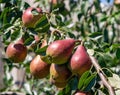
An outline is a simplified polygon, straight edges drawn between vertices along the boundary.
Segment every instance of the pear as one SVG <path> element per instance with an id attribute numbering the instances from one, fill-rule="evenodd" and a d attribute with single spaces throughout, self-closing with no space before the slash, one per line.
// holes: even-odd
<path id="1" fill-rule="evenodd" d="M 63 82 L 69 81 L 68 80 L 71 76 L 72 73 L 71 72 L 65 64 L 60 65 L 56 64 L 54 64 L 52 63 L 50 67 L 50 78 L 53 80 L 57 83 L 58 81 L 58 83 Z"/>
<path id="2" fill-rule="evenodd" d="M 42 9 L 40 7 L 36 8 L 32 7 L 27 8 L 23 13 L 22 16 L 22 20 L 23 24 L 25 27 L 34 28 L 36 24 L 42 16 L 43 14 Z M 32 12 L 36 11 L 35 12 L 35 13 Z"/>
<path id="3" fill-rule="evenodd" d="M 21 39 L 20 41 L 13 43 L 15 42 L 11 42 L 8 46 L 6 50 L 6 55 L 12 62 L 16 63 L 23 62 L 25 59 L 27 55 L 27 47 L 23 45 L 23 43 Z"/>
<path id="4" fill-rule="evenodd" d="M 77 74 L 81 76 L 84 72 L 90 69 L 92 64 L 89 56 L 86 50 L 86 49 L 83 44 L 79 45 L 78 47 L 72 56 L 70 62 L 69 66 L 71 70 L 71 71 L 73 74 Z"/>
<path id="5" fill-rule="evenodd" d="M 45 63 L 42 59 L 41 61 L 41 57 L 42 56 L 38 55 L 31 61 L 30 66 L 30 71 L 32 75 L 36 78 L 42 79 L 43 78 L 47 77 L 49 75 L 50 65 L 50 64 Z"/>
<path id="6" fill-rule="evenodd" d="M 56 86 L 56 87 L 61 89 L 66 87 L 67 83 L 67 81 L 58 82 L 55 80 L 51 78 L 50 79 L 50 83 L 51 83 Z"/>
<path id="7" fill-rule="evenodd" d="M 66 39 L 62 40 L 57 40 L 50 44 L 47 49 L 46 52 L 47 57 L 50 59 L 50 63 L 59 64 L 63 64 L 67 62 L 71 55 L 74 48 L 75 44 L 76 41 L 73 39 Z"/>

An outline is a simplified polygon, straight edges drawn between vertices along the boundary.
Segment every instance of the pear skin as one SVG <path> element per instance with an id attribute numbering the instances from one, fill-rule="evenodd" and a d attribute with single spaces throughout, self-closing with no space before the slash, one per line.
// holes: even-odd
<path id="1" fill-rule="evenodd" d="M 16 63 L 23 62 L 25 59 L 27 55 L 27 47 L 22 44 L 24 43 L 19 42 L 13 43 L 13 42 L 9 44 L 6 50 L 6 54 L 9 59 L 13 62 Z"/>
<path id="2" fill-rule="evenodd" d="M 85 47 L 83 45 L 79 45 L 78 47 L 72 56 L 70 62 L 69 66 L 71 70 L 73 73 L 74 74 L 79 74 L 80 76 L 86 71 L 90 69 L 92 64 L 88 54 Z"/>
<path id="3" fill-rule="evenodd" d="M 62 64 L 62 65 L 55 64 L 51 64 L 50 69 L 50 78 L 56 82 L 60 83 L 58 82 L 64 82 L 68 81 L 68 80 L 71 76 L 72 73 L 71 72 L 66 65 Z"/>
<path id="4" fill-rule="evenodd" d="M 74 48 L 75 44 L 75 40 L 73 39 L 66 39 L 62 40 L 59 40 L 55 41 L 49 45 L 46 51 L 47 56 L 50 57 L 51 61 L 51 63 L 59 64 L 63 64 L 66 63 L 72 54 L 72 52 Z"/>
<path id="5" fill-rule="evenodd" d="M 42 79 L 43 78 L 47 77 L 49 74 L 50 65 L 41 60 L 41 59 L 40 55 L 38 55 L 31 61 L 30 66 L 30 71 L 32 75 L 36 78 Z"/>

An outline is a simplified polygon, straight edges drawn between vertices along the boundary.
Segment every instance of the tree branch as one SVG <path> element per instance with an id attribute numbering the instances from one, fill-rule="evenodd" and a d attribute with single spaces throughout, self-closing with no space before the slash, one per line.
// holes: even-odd
<path id="1" fill-rule="evenodd" d="M 96 57 L 90 56 L 90 58 L 92 62 L 93 65 L 97 71 L 97 72 L 103 83 L 103 85 L 107 87 L 109 91 L 109 95 L 115 95 L 114 89 L 113 89 L 107 80 L 104 74 L 104 73 L 99 65 L 97 60 L 94 58 Z"/>
<path id="2" fill-rule="evenodd" d="M 7 92 L 1 92 L 0 95 L 26 95 L 26 94 L 18 92 L 13 92 L 9 91 Z"/>

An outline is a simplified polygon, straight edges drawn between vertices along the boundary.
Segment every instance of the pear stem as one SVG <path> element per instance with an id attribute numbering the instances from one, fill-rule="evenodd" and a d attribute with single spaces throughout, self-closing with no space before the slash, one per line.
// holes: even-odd
<path id="1" fill-rule="evenodd" d="M 81 45 L 82 40 L 76 40 L 77 43 L 78 41 Z"/>
<path id="2" fill-rule="evenodd" d="M 98 74 L 103 83 L 103 85 L 107 87 L 109 91 L 109 95 L 115 95 L 115 93 L 113 87 L 111 87 L 111 86 L 107 80 L 107 79 L 104 74 L 104 72 L 103 72 L 101 67 L 100 67 L 98 62 L 95 57 L 94 57 L 90 55 L 90 58 L 93 65 L 97 71 Z"/>
<path id="3" fill-rule="evenodd" d="M 84 41 L 81 41 L 81 46 L 84 46 Z"/>
<path id="4" fill-rule="evenodd" d="M 60 34 L 59 30 L 55 30 L 52 32 L 55 36 L 55 34 L 60 36 L 61 38 L 61 32 Z"/>
<path id="5" fill-rule="evenodd" d="M 81 44 L 82 40 L 75 40 L 76 44 L 76 46 L 80 44 Z"/>

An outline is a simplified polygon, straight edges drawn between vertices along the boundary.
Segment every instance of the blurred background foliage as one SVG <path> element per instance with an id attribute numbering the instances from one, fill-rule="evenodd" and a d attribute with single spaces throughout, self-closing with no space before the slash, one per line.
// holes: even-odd
<path id="1" fill-rule="evenodd" d="M 29 49 L 28 55 L 26 59 L 23 63 L 17 64 L 13 64 L 10 60 L 5 57 L 3 58 L 4 66 L 4 81 L 5 87 L 1 90 L 2 92 L 7 91 L 17 91 L 22 92 L 26 94 L 37 95 L 72 95 L 73 91 L 77 89 L 77 86 L 80 87 L 79 83 L 77 78 L 71 79 L 71 80 L 68 85 L 64 89 L 59 91 L 57 88 L 48 81 L 49 77 L 49 75 L 47 78 L 38 80 L 39 79 L 34 79 L 31 75 L 29 69 L 30 62 L 35 55 L 36 54 L 40 54 L 44 55 L 45 53 L 46 47 L 42 48 L 38 48 L 38 45 L 40 45 L 43 39 L 47 39 L 48 44 L 54 41 L 55 40 L 67 38 L 72 38 L 82 40 L 85 42 L 85 45 L 89 54 L 95 56 L 110 82 L 112 86 L 116 87 L 116 93 L 120 93 L 120 86 L 113 84 L 120 84 L 120 43 L 120 9 L 119 4 L 115 4 L 113 0 L 112 6 L 108 4 L 111 0 L 106 1 L 109 6 L 106 6 L 104 2 L 97 0 L 62 0 L 58 0 L 57 3 L 51 3 L 50 1 L 46 0 L 36 0 L 35 3 L 38 3 L 36 7 L 41 7 L 46 14 L 45 14 L 43 18 L 39 20 L 38 26 L 42 27 L 41 28 L 37 27 L 34 29 L 27 29 L 23 27 L 21 18 L 22 16 L 23 11 L 29 7 L 31 6 L 23 0 L 0 0 L 0 32 L 1 40 L 4 45 L 4 49 L 3 56 L 6 49 L 6 48 L 10 42 L 15 41 L 22 37 L 24 35 L 25 40 L 24 44 L 28 47 L 35 42 L 33 36 L 38 34 L 41 40 L 36 46 L 34 49 Z M 102 93 L 101 95 L 108 95 L 108 91 L 105 87 L 100 85 L 100 79 L 98 75 L 97 78 L 93 76 L 94 77 L 90 79 L 92 81 L 87 83 L 86 87 L 91 84 L 95 84 L 91 86 L 93 94 L 95 95 L 99 95 L 98 93 Z M 9 72 L 11 72 L 11 71 L 14 67 L 18 68 L 22 68 L 25 72 L 25 79 L 22 84 L 18 87 L 14 87 L 14 85 L 13 78 Z M 60 35 L 56 32 L 53 33 L 55 34 L 51 34 L 51 31 L 59 31 Z"/>

